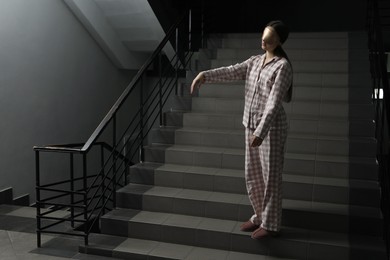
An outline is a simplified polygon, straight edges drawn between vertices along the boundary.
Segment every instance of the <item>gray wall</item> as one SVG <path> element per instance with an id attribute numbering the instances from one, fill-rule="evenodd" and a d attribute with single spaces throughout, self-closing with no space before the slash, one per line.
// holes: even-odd
<path id="1" fill-rule="evenodd" d="M 0 188 L 13 187 L 14 197 L 29 192 L 34 201 L 35 192 L 34 145 L 81 142 L 85 142 L 120 94 L 135 72 L 117 70 L 75 17 L 61 0 L 0 0 L 0 160 Z"/>

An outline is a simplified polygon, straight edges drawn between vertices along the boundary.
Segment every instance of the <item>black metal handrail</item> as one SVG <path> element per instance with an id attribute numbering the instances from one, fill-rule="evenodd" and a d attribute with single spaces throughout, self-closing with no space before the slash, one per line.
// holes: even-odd
<path id="1" fill-rule="evenodd" d="M 384 44 L 383 30 L 390 25 L 383 23 L 382 19 L 386 17 L 381 16 L 381 7 L 378 0 L 367 0 L 367 26 L 370 68 L 372 84 L 372 94 L 375 107 L 375 118 L 377 146 L 377 160 L 379 167 L 378 179 L 379 179 L 381 191 L 381 207 L 384 223 L 383 235 L 386 242 L 387 255 L 388 259 L 390 255 L 390 179 L 389 141 L 390 134 L 389 130 L 390 116 L 390 102 L 389 75 L 387 71 L 386 58 L 386 48 Z"/>
<path id="2" fill-rule="evenodd" d="M 183 14 L 167 32 L 165 37 L 150 57 L 141 68 L 90 137 L 85 143 L 39 146 L 34 147 L 36 159 L 36 197 L 37 219 L 37 246 L 41 247 L 41 233 L 82 236 L 86 245 L 88 244 L 88 236 L 98 225 L 99 218 L 107 211 L 116 207 L 116 191 L 118 187 L 122 187 L 127 184 L 127 177 L 129 168 L 134 162 L 143 160 L 143 148 L 146 138 L 158 119 L 160 119 L 159 125 L 163 126 L 163 110 L 164 106 L 173 92 L 177 93 L 179 73 L 187 68 L 193 53 L 191 31 L 191 10 Z M 63 180 L 56 180 L 46 183 L 42 183 L 42 175 L 52 176 L 51 171 L 63 170 L 70 176 Z M 156 76 L 158 79 L 149 93 L 145 93 L 144 82 L 147 74 L 155 72 L 157 66 L 158 72 Z M 175 53 L 169 61 L 162 51 L 170 43 L 174 45 Z M 126 109 L 125 105 L 131 105 L 131 110 Z M 50 159 L 45 160 L 41 157 L 47 155 Z M 70 222 L 70 226 L 60 225 Z M 60 210 L 64 216 L 58 216 Z"/>

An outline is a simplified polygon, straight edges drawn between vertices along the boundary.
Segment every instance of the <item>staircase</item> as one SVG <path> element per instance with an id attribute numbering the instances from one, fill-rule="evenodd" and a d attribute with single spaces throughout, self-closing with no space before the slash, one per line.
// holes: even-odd
<path id="1" fill-rule="evenodd" d="M 243 82 L 204 85 L 192 100 L 192 111 L 173 110 L 166 113 L 167 126 L 155 130 L 150 145 L 145 147 L 146 161 L 132 167 L 130 173 L 130 184 L 117 192 L 117 208 L 101 218 L 101 234 L 91 235 L 89 245 L 80 247 L 81 252 L 131 259 L 324 259 L 387 259 L 382 234 L 382 221 L 379 206 L 379 197 L 372 108 L 369 86 L 369 71 L 365 35 L 357 33 L 292 33 L 285 46 L 293 65 L 294 73 L 294 92 L 293 101 L 285 106 L 290 125 L 283 178 L 283 219 L 282 235 L 278 238 L 269 238 L 259 241 L 252 240 L 249 233 L 241 232 L 238 227 L 252 215 L 252 210 L 246 194 L 244 179 L 244 130 L 241 123 L 244 103 L 243 96 Z M 200 70 L 233 64 L 260 52 L 260 34 L 212 35 L 208 41 L 208 49 L 201 50 L 194 64 Z M 189 85 L 194 75 L 190 75 L 186 81 Z"/>

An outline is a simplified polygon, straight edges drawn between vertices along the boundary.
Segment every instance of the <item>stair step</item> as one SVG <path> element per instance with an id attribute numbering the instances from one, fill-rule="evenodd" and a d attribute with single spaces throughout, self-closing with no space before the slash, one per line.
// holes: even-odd
<path id="1" fill-rule="evenodd" d="M 168 187 L 201 190 L 205 191 L 235 193 L 238 194 L 246 194 L 245 179 L 245 175 L 244 170 L 240 170 L 213 168 L 170 164 L 160 165 L 153 164 L 150 168 L 144 163 L 131 166 L 130 173 L 131 179 L 135 183 Z M 304 176 L 285 172 L 283 175 L 283 197 L 289 199 L 297 199 L 307 201 L 325 202 L 369 206 L 378 206 L 379 200 L 379 187 L 377 181 L 353 179 L 312 176 Z"/>
<path id="2" fill-rule="evenodd" d="M 198 259 L 233 260 L 241 259 L 246 260 L 263 260 L 261 259 L 278 260 L 275 258 L 268 258 L 264 255 L 253 254 L 224 250 L 208 248 L 163 242 L 158 241 L 133 238 L 125 238 L 114 236 L 99 234 L 94 234 L 90 236 L 90 242 L 88 246 L 80 245 L 80 253 L 85 253 L 99 255 L 107 255 L 118 258 L 125 259 L 177 259 L 194 260 Z"/>
<path id="3" fill-rule="evenodd" d="M 293 132 L 313 134 L 311 133 L 317 133 L 321 135 L 338 135 L 347 136 L 348 134 L 351 136 L 372 137 L 374 132 L 375 126 L 371 118 L 363 119 L 355 119 L 327 117 L 321 117 L 299 114 L 288 114 L 289 129 L 289 133 L 295 133 Z M 231 114 L 229 118 L 227 114 L 199 113 L 192 112 L 184 114 L 184 122 L 183 127 L 218 129 L 239 129 L 244 130 L 242 123 L 242 114 Z M 287 109 L 291 109 L 290 105 L 285 105 Z M 209 123 L 214 123 L 210 127 Z"/>
<path id="4" fill-rule="evenodd" d="M 308 153 L 326 154 L 360 156 L 368 156 L 375 157 L 376 153 L 376 142 L 374 138 L 347 138 L 347 133 L 343 136 L 320 135 L 317 128 L 310 133 L 306 132 L 302 133 L 290 132 L 287 138 L 287 152 Z M 217 129 L 213 129 L 189 127 L 184 127 L 175 131 L 175 144 L 181 145 L 208 146 L 244 149 L 245 147 L 245 134 L 243 130 Z"/>
<path id="5" fill-rule="evenodd" d="M 316 252 L 327 251 L 327 257 L 334 259 L 347 259 L 352 253 L 355 259 L 367 259 L 368 256 L 377 259 L 384 259 L 383 241 L 380 237 L 356 236 L 339 233 L 329 233 L 312 230 L 283 227 L 281 236 L 277 238 L 271 238 L 258 241 L 250 238 L 250 234 L 238 230 L 241 222 L 183 215 L 157 212 L 141 211 L 130 209 L 117 209 L 103 216 L 101 220 L 101 229 L 104 234 L 116 235 L 138 239 L 155 241 L 200 247 L 205 247 L 222 250 L 268 255 L 298 259 L 313 259 Z"/>
<path id="6" fill-rule="evenodd" d="M 124 208 L 131 208 L 199 216 L 203 216 L 224 219 L 244 221 L 253 214 L 247 194 L 229 193 L 211 190 L 198 190 L 186 188 L 167 186 L 157 186 L 138 184 L 130 184 L 118 191 L 118 206 Z M 367 218 L 373 221 L 380 223 L 380 211 L 371 203 L 363 203 L 358 199 L 363 198 L 367 201 L 369 199 L 364 197 L 367 192 L 376 205 L 379 199 L 378 190 L 372 189 L 372 193 L 376 193 L 375 199 L 372 199 L 373 195 L 362 189 L 362 194 L 354 201 L 343 201 L 340 197 L 340 193 L 335 186 L 333 195 L 334 201 L 327 197 L 330 193 L 326 189 L 332 189 L 316 184 L 311 186 L 318 186 L 313 195 L 297 195 L 297 189 L 300 185 L 306 187 L 302 183 L 285 182 L 286 189 L 290 189 L 295 188 L 294 196 L 287 194 L 283 196 L 284 200 L 284 209 L 294 213 L 302 218 L 308 214 L 314 215 L 319 214 L 317 218 L 321 219 L 320 214 L 334 215 L 344 218 L 345 216 L 361 218 Z M 301 188 L 299 191 L 303 193 L 310 193 L 305 189 Z M 303 223 L 304 226 L 309 223 Z M 381 229 L 374 229 L 377 231 Z"/>
<path id="7" fill-rule="evenodd" d="M 355 118 L 363 118 L 372 119 L 373 111 L 374 108 L 372 103 L 354 103 L 356 104 L 349 103 L 344 100 L 334 99 L 336 100 L 321 100 L 321 98 L 317 99 L 307 96 L 303 99 L 295 99 L 290 103 L 283 103 L 283 106 L 289 118 L 294 116 L 295 114 L 312 116 L 320 118 L 325 117 L 344 118 L 342 119 Z M 197 113 L 204 113 L 227 114 L 242 115 L 244 108 L 244 99 L 234 98 L 199 97 L 197 98 L 193 98 L 192 112 Z M 345 95 L 346 99 L 349 96 Z"/>
<path id="8" fill-rule="evenodd" d="M 284 170 L 290 173 L 294 173 L 299 175 L 318 176 L 342 178 L 348 177 L 358 179 L 377 180 L 377 166 L 375 158 L 325 155 L 290 153 L 286 153 L 285 156 Z M 244 169 L 244 150 L 229 148 L 180 145 L 175 145 L 153 144 L 153 145 L 145 147 L 146 161 L 151 162 L 185 165 L 229 169 Z"/>
<path id="9" fill-rule="evenodd" d="M 293 106 L 294 105 L 286 105 L 285 109 L 287 113 L 287 118 L 289 121 L 296 120 L 303 120 L 320 125 L 328 125 L 329 121 L 334 127 L 347 125 L 358 123 L 364 128 L 360 131 L 355 131 L 358 133 L 371 133 L 373 125 L 372 120 L 369 116 L 372 106 L 360 105 L 360 108 L 367 109 L 362 114 L 361 118 L 348 116 L 349 110 L 345 105 L 335 106 L 334 108 L 330 109 L 325 112 L 326 108 L 331 107 L 331 104 L 322 106 L 320 110 L 325 111 L 320 113 L 318 104 L 316 105 L 308 103 L 304 103 Z M 183 125 L 181 126 L 188 127 L 210 128 L 215 129 L 244 129 L 242 122 L 242 112 L 237 111 L 237 113 L 223 113 L 201 112 L 192 112 L 183 114 Z"/>
<path id="10" fill-rule="evenodd" d="M 234 108 L 237 109 L 243 108 L 244 102 L 244 85 L 234 85 L 230 86 L 229 84 L 204 84 L 200 90 L 198 98 L 193 98 L 192 108 L 197 110 L 202 109 L 201 105 L 212 106 L 213 110 L 218 109 L 220 105 L 224 106 L 226 102 L 234 102 Z M 349 90 L 347 86 L 343 87 L 325 87 L 301 86 L 294 83 L 293 102 L 317 101 L 318 102 L 349 102 Z M 370 93 L 365 92 L 359 96 L 370 97 Z M 370 98 L 366 98 L 365 101 L 370 104 L 372 102 Z M 217 103 L 205 103 L 210 102 L 219 102 Z M 358 98 L 355 102 L 359 102 Z"/>
<path id="11" fill-rule="evenodd" d="M 244 149 L 240 149 L 206 146 L 202 146 L 182 145 L 176 144 L 169 147 L 165 150 L 166 155 L 165 160 L 167 163 L 198 166 L 234 169 L 243 169 L 244 165 L 244 156 L 245 152 Z M 338 155 L 316 154 L 306 153 L 286 153 L 285 158 L 293 160 L 322 161 L 341 163 L 348 163 L 353 161 L 353 157 Z M 370 157 L 360 157 L 355 159 L 362 164 L 375 164 L 375 159 Z M 289 171 L 288 167 L 286 170 Z"/>

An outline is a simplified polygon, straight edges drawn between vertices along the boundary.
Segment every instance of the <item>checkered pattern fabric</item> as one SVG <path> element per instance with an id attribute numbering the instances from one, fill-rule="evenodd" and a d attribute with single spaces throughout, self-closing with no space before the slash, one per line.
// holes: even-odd
<path id="1" fill-rule="evenodd" d="M 285 112 L 282 105 L 283 98 L 291 85 L 292 79 L 292 71 L 291 67 L 286 59 L 280 57 L 276 57 L 264 66 L 265 54 L 254 56 L 243 62 L 235 65 L 204 71 L 205 83 L 221 82 L 245 80 L 245 106 L 243 116 L 243 124 L 246 128 L 246 148 L 245 175 L 248 194 L 254 211 L 251 221 L 255 224 L 260 225 L 267 230 L 274 231 L 279 231 L 281 224 L 282 202 L 282 176 L 286 138 L 287 136 L 287 121 Z M 254 135 L 261 137 L 263 141 L 260 147 L 250 147 L 250 137 Z"/>
<path id="2" fill-rule="evenodd" d="M 252 129 L 246 128 L 246 144 L 245 173 L 246 185 L 250 201 L 254 210 L 254 214 L 250 219 L 254 224 L 261 225 L 264 229 L 272 231 L 279 231 L 281 226 L 282 206 L 282 175 L 284 159 L 284 148 L 287 135 L 287 128 L 271 128 L 260 147 L 250 147 L 249 141 L 254 132 Z"/>
<path id="3" fill-rule="evenodd" d="M 205 79 L 205 83 L 221 82 L 245 80 L 245 105 L 243 117 L 243 125 L 248 128 L 255 129 L 254 135 L 264 139 L 268 132 L 271 126 L 278 127 L 286 127 L 286 116 L 282 106 L 282 101 L 290 86 L 292 81 L 292 69 L 288 62 L 285 58 L 275 57 L 262 68 L 263 63 L 265 58 L 265 54 L 254 56 L 243 62 L 235 65 L 209 70 L 204 72 Z"/>

